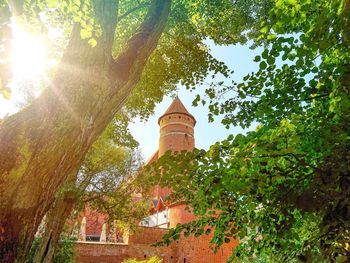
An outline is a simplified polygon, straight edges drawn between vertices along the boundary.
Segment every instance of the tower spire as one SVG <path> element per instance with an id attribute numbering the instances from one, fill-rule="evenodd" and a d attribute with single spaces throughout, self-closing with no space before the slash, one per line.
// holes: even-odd
<path id="1" fill-rule="evenodd" d="M 192 126 L 195 126 L 196 122 L 195 118 L 191 115 L 181 101 L 177 95 L 172 102 L 163 115 L 159 117 L 158 122 L 159 125 L 161 120 L 161 119 L 166 116 L 168 115 L 175 114 L 182 114 L 186 115 L 191 118 L 194 122 L 194 125 Z"/>

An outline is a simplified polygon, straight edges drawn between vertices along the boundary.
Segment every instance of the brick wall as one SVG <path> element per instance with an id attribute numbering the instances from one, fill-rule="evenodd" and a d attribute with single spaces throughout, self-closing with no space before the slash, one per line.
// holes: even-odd
<path id="1" fill-rule="evenodd" d="M 177 245 L 178 249 L 177 258 L 179 260 L 174 262 L 184 262 L 184 258 L 186 263 L 225 263 L 226 261 L 231 255 L 238 242 L 237 241 L 233 241 L 227 244 L 225 244 L 218 250 L 216 255 L 211 247 L 210 241 L 212 237 L 211 235 L 203 235 L 197 238 L 193 236 L 187 237 L 189 238 L 181 237 Z"/>
<path id="2" fill-rule="evenodd" d="M 181 224 L 189 222 L 195 220 L 196 218 L 193 214 L 188 212 L 185 208 L 188 206 L 184 204 L 178 204 L 180 205 L 175 205 L 170 208 L 169 210 L 170 224 L 170 228 L 175 227 L 178 223 L 182 223 Z"/>
<path id="3" fill-rule="evenodd" d="M 173 245 L 168 247 L 152 247 L 151 244 L 161 240 L 162 236 L 168 231 L 164 229 L 154 228 L 147 228 L 139 227 L 136 233 L 130 236 L 128 244 L 116 244 L 84 242 L 78 242 L 75 247 L 76 253 L 76 261 L 83 263 L 93 263 L 97 262 L 104 263 L 117 263 L 129 258 L 145 259 L 156 255 L 164 260 L 162 262 L 177 262 L 175 261 L 170 261 L 174 258 Z"/>
<path id="4" fill-rule="evenodd" d="M 224 263 L 231 254 L 233 249 L 236 245 L 236 242 L 234 242 L 227 244 L 215 254 L 209 247 L 210 245 L 210 236 L 206 236 L 204 235 L 198 238 L 190 237 L 188 238 L 182 237 L 167 247 L 153 247 L 150 245 L 162 239 L 161 238 L 167 231 L 166 229 L 152 228 L 146 228 L 140 227 L 137 232 L 129 237 L 129 244 L 114 244 L 92 243 L 77 243 L 75 247 L 76 251 L 76 262 L 85 263 L 93 263 L 97 262 L 102 263 L 117 263 L 121 262 L 125 259 L 131 258 L 144 259 L 149 258 L 155 255 L 162 259 L 164 263 Z"/>

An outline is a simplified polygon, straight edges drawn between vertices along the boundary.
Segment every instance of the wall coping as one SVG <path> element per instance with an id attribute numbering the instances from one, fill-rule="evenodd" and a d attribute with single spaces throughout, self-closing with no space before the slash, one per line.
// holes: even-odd
<path id="1" fill-rule="evenodd" d="M 111 245 L 124 246 L 128 246 L 128 244 L 127 243 L 123 243 L 107 242 L 102 242 L 86 241 L 74 241 L 74 243 L 82 244 L 97 245 Z"/>

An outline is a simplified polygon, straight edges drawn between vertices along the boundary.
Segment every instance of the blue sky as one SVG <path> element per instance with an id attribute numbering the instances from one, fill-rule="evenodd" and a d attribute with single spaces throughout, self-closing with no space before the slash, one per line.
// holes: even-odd
<path id="1" fill-rule="evenodd" d="M 230 129 L 226 129 L 220 122 L 220 116 L 212 123 L 208 123 L 208 109 L 200 104 L 196 107 L 191 106 L 196 94 L 203 94 L 205 87 L 200 86 L 192 92 L 188 91 L 183 87 L 179 86 L 178 96 L 191 114 L 196 118 L 197 122 L 195 129 L 195 143 L 197 148 L 202 148 L 207 149 L 215 142 L 226 138 L 230 134 L 236 135 L 236 134 L 245 132 L 239 127 L 231 127 Z M 221 46 L 215 46 L 212 42 L 208 42 L 213 56 L 226 63 L 229 68 L 234 70 L 234 74 L 231 76 L 231 80 L 238 82 L 247 74 L 258 69 L 258 64 L 252 61 L 256 55 L 260 54 L 261 49 L 257 49 L 253 50 L 249 49 L 249 45 Z M 158 148 L 159 132 L 159 127 L 157 123 L 158 119 L 166 110 L 172 101 L 171 97 L 165 97 L 163 101 L 157 105 L 155 112 L 148 120 L 147 122 L 141 122 L 137 120 L 132 124 L 130 126 L 131 132 L 136 139 L 140 143 L 140 147 L 145 158 L 149 158 Z"/>

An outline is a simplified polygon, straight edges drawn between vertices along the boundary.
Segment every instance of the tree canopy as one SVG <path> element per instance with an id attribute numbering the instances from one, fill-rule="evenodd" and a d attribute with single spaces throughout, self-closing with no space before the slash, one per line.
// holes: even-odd
<path id="1" fill-rule="evenodd" d="M 350 7 L 348 1 L 302 1 L 276 0 L 260 24 L 260 36 L 253 38 L 255 45 L 263 45 L 264 51 L 254 59 L 260 69 L 245 76 L 242 82 L 224 86 L 223 82 L 211 84 L 206 91 L 206 97 L 197 96 L 195 103 L 209 104 L 209 120 L 223 113 L 222 124 L 229 128 L 233 125 L 248 127 L 254 122 L 258 123 L 257 129 L 244 135 L 231 135 L 225 140 L 215 144 L 207 151 L 199 150 L 181 155 L 176 159 L 165 156 L 152 170 L 160 169 L 164 184 L 171 185 L 175 191 L 174 196 L 188 202 L 199 217 L 198 221 L 179 226 L 164 237 L 164 244 L 179 237 L 179 233 L 200 235 L 205 233 L 205 226 L 211 226 L 214 230 L 213 244 L 219 246 L 233 238 L 241 240 L 231 259 L 243 262 L 313 262 L 317 261 L 334 262 L 347 262 L 350 257 L 349 201 L 350 197 L 349 164 L 350 82 L 349 39 Z"/>

